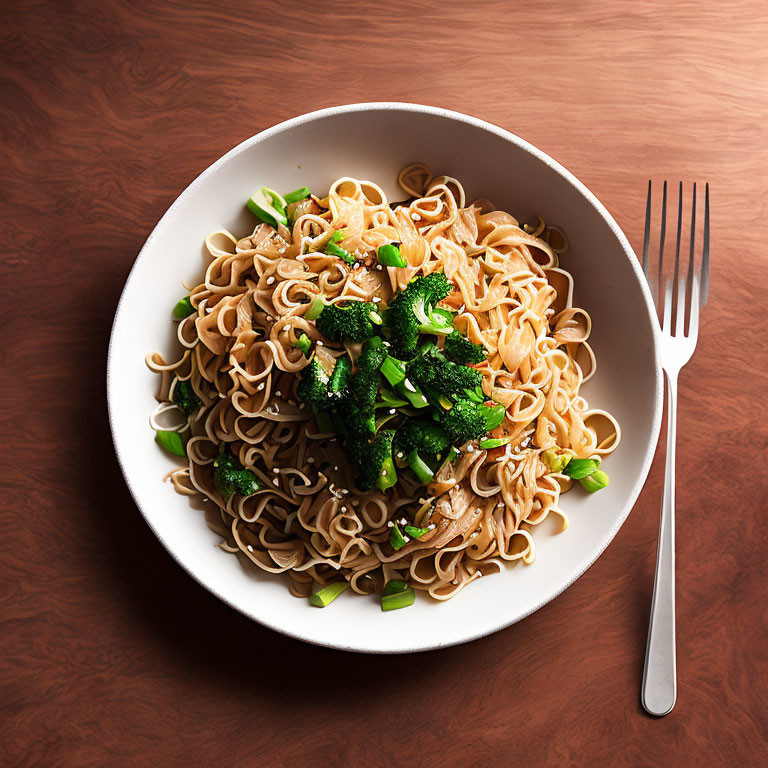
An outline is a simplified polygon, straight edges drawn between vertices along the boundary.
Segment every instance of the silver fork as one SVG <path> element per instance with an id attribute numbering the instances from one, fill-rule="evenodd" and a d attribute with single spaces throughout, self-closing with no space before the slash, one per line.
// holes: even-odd
<path id="1" fill-rule="evenodd" d="M 709 275 L 709 185 L 705 186 L 705 205 L 702 259 L 699 267 L 695 266 L 696 183 L 693 188 L 690 230 L 690 251 L 686 277 L 680 274 L 680 257 L 683 220 L 683 185 L 680 181 L 675 259 L 673 277 L 666 281 L 661 311 L 661 361 L 665 375 L 667 402 L 667 439 L 665 476 L 654 586 L 642 686 L 642 704 L 649 713 L 658 716 L 666 715 L 673 709 L 676 697 L 675 602 L 675 561 L 674 540 L 675 518 L 675 462 L 677 387 L 678 373 L 691 357 L 696 345 L 698 334 L 699 311 L 708 301 Z M 649 180 L 643 250 L 643 269 L 656 303 L 663 278 L 663 262 L 667 204 L 667 181 L 663 186 L 658 271 L 651 276 L 649 265 L 651 210 L 651 184 Z"/>

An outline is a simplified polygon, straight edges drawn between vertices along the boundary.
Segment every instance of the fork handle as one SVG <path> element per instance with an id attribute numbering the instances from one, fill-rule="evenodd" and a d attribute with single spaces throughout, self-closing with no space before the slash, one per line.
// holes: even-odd
<path id="1" fill-rule="evenodd" d="M 658 544 L 655 577 L 642 685 L 642 704 L 649 713 L 658 716 L 666 715 L 673 709 L 676 698 L 675 598 L 675 454 L 677 398 L 677 371 L 665 371 L 667 402 L 667 440 L 665 477 Z"/>

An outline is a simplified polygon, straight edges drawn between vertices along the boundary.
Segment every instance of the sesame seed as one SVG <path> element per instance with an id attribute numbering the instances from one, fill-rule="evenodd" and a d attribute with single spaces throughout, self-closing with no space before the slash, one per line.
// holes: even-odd
<path id="1" fill-rule="evenodd" d="M 389 409 L 389 414 L 391 414 L 391 415 L 396 413 L 396 410 L 394 408 L 390 408 L 392 409 Z"/>
<path id="2" fill-rule="evenodd" d="M 295 407 L 297 404 L 296 400 L 290 399 L 288 401 L 289 406 Z"/>
<path id="3" fill-rule="evenodd" d="M 341 506 L 340 509 L 342 512 L 346 512 L 347 511 L 347 507 L 345 506 Z"/>
<path id="4" fill-rule="evenodd" d="M 382 301 L 381 297 L 375 296 L 377 297 L 373 297 L 372 301 L 375 303 L 378 303 Z"/>
<path id="5" fill-rule="evenodd" d="M 394 527 L 394 523 L 392 521 L 388 521 L 390 522 L 387 522 L 387 527 L 390 528 Z"/>
<path id="6" fill-rule="evenodd" d="M 272 471 L 276 474 L 280 473 L 279 472 L 279 468 L 274 467 Z"/>
<path id="7" fill-rule="evenodd" d="M 349 493 L 349 490 L 345 488 L 343 489 L 341 489 L 341 493 L 346 495 L 347 494 Z"/>
<path id="8" fill-rule="evenodd" d="M 316 342 L 317 346 L 324 346 L 324 343 L 320 340 L 319 340 Z"/>
<path id="9" fill-rule="evenodd" d="M 280 397 L 282 396 L 282 392 L 280 390 L 276 390 L 275 392 L 275 396 Z"/>
<path id="10" fill-rule="evenodd" d="M 279 486 L 279 481 L 276 477 L 274 480 L 273 478 L 273 483 L 275 486 Z"/>
<path id="11" fill-rule="evenodd" d="M 381 472 L 381 476 L 384 477 L 388 476 L 387 475 L 387 471 L 386 470 L 382 470 Z"/>
<path id="12" fill-rule="evenodd" d="M 411 216 L 414 221 L 419 221 L 421 220 L 421 216 L 418 213 L 414 212 Z"/>
<path id="13" fill-rule="evenodd" d="M 339 470 L 339 466 L 338 465 L 334 465 L 333 469 L 335 470 L 333 471 L 337 471 Z"/>
<path id="14" fill-rule="evenodd" d="M 306 406 L 307 405 L 303 402 L 302 401 L 299 405 L 300 410 L 301 409 L 304 409 Z"/>
<path id="15" fill-rule="evenodd" d="M 267 279 L 266 283 L 267 285 L 271 285 L 275 282 L 275 278 L 272 276 L 271 276 Z"/>
<path id="16" fill-rule="evenodd" d="M 398 458 L 402 458 L 404 457 L 404 453 L 400 451 L 399 450 L 396 454 L 397 459 Z"/>
<path id="17" fill-rule="evenodd" d="M 381 264 L 377 264 L 376 267 L 377 270 L 381 271 L 383 268 Z"/>
<path id="18" fill-rule="evenodd" d="M 467 448 L 467 452 L 471 453 L 475 451 L 475 446 L 470 444 Z"/>
<path id="19" fill-rule="evenodd" d="M 405 388 L 409 391 L 415 393 L 416 391 L 415 387 L 414 386 L 407 377 L 403 383 Z"/>
<path id="20" fill-rule="evenodd" d="M 310 456 L 308 457 L 307 458 L 307 463 L 312 464 L 316 461 L 315 460 L 314 457 Z"/>
<path id="21" fill-rule="evenodd" d="M 436 524 L 432 523 L 431 523 L 427 526 L 429 530 L 433 530 L 436 528 Z"/>
<path id="22" fill-rule="evenodd" d="M 257 391 L 259 391 L 263 390 L 265 386 L 264 383 L 260 383 L 257 387 Z"/>
<path id="23" fill-rule="evenodd" d="M 249 552 L 253 552 L 254 551 L 252 545 L 248 544 L 250 545 L 247 545 L 247 549 Z"/>
<path id="24" fill-rule="evenodd" d="M 273 321 L 274 318 L 270 315 L 267 315 L 266 318 L 267 321 Z"/>

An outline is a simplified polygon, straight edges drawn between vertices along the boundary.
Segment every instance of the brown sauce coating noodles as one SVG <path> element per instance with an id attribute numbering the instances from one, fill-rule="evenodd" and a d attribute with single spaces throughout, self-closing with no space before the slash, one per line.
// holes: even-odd
<path id="1" fill-rule="evenodd" d="M 586 311 L 572 306 L 572 277 L 558 263 L 567 242 L 561 230 L 545 226 L 521 227 L 511 214 L 494 210 L 488 200 L 468 204 L 460 182 L 415 163 L 400 172 L 399 182 L 411 201 L 392 210 L 382 189 L 372 182 L 341 177 L 290 228 L 261 225 L 241 240 L 222 230 L 205 240 L 211 257 L 203 282 L 190 291 L 195 314 L 180 323 L 178 335 L 183 352 L 176 363 L 167 364 L 157 352 L 147 356 L 147 365 L 162 377 L 158 398 L 166 414 L 177 381 L 188 381 L 204 405 L 177 428 L 188 430 L 188 465 L 168 474 L 175 489 L 205 505 L 207 523 L 223 537 L 222 548 L 265 571 L 289 574 L 291 594 L 306 597 L 313 584 L 345 579 L 358 594 L 379 591 L 387 580 L 398 577 L 439 600 L 448 599 L 478 577 L 501 570 L 504 561 L 534 562 L 533 528 L 552 514 L 560 517 L 563 531 L 569 523 L 559 506 L 560 494 L 572 484 L 565 475 L 551 474 L 541 459 L 542 451 L 555 445 L 579 458 L 600 457 L 617 448 L 621 430 L 611 414 L 590 408 L 579 392 L 583 380 L 595 374 L 595 357 L 588 343 L 592 323 Z M 312 298 L 321 294 L 328 300 L 388 301 L 415 276 L 443 270 L 456 289 L 443 303 L 456 312 L 455 327 L 488 352 L 482 366 L 484 394 L 506 407 L 506 419 L 492 436 L 509 438 L 508 445 L 486 451 L 471 441 L 454 464 L 444 466 L 427 490 L 402 481 L 387 491 L 359 492 L 335 436 L 319 434 L 311 412 L 296 397 L 297 373 L 309 362 L 294 344 L 304 332 L 315 342 L 322 336 L 304 315 Z M 213 483 L 213 460 L 222 441 L 258 478 L 260 489 L 250 496 L 222 499 Z M 404 517 L 430 531 L 395 552 L 389 544 L 389 522 Z M 356 268 L 321 252 L 334 229 L 346 232 L 341 246 L 361 259 Z M 390 241 L 399 241 L 408 266 L 400 268 L 378 266 L 374 249 Z M 345 348 L 325 344 L 322 354 L 338 356 Z"/>

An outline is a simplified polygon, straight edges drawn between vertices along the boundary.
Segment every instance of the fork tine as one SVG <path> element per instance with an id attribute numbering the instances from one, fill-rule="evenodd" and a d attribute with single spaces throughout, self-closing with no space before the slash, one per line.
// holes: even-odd
<path id="1" fill-rule="evenodd" d="M 672 280 L 669 278 L 666 282 L 666 286 L 664 295 L 662 315 L 662 332 L 670 335 L 672 322 L 671 316 L 672 304 Z"/>
<path id="2" fill-rule="evenodd" d="M 666 228 L 667 189 L 667 181 L 665 180 L 663 185 L 662 206 L 662 213 L 660 235 L 659 258 L 657 284 L 657 292 L 660 294 L 663 284 L 663 254 L 665 238 Z M 654 292 L 654 300 L 656 301 L 657 294 Z M 661 301 L 660 295 L 658 300 Z"/>
<path id="3" fill-rule="evenodd" d="M 706 305 L 709 293 L 709 254 L 710 238 L 709 223 L 710 219 L 709 192 L 709 184 L 707 183 L 705 187 L 705 213 L 703 243 L 703 255 L 701 271 L 700 298 L 701 306 Z"/>
<path id="4" fill-rule="evenodd" d="M 690 310 L 690 315 L 688 325 L 688 332 L 685 338 L 696 340 L 698 335 L 699 313 L 699 301 L 693 300 L 699 293 L 701 288 L 700 283 L 700 278 L 698 270 L 694 272 L 693 282 L 691 286 L 691 296 L 692 298 Z"/>
<path id="5" fill-rule="evenodd" d="M 675 315 L 677 319 L 683 316 L 685 303 L 680 304 L 678 287 L 679 285 L 679 269 L 682 232 L 683 196 L 683 185 L 681 180 L 678 190 L 678 213 L 675 252 L 675 256 L 672 287 L 673 293 L 673 297 L 676 298 L 675 305 Z M 676 325 L 674 316 L 672 320 L 673 325 Z"/>
<path id="6" fill-rule="evenodd" d="M 680 337 L 684 336 L 684 328 L 686 316 L 686 277 L 681 277 L 678 284 L 677 301 L 675 327 L 674 336 Z"/>
<path id="7" fill-rule="evenodd" d="M 643 247 L 642 262 L 643 271 L 648 282 L 649 280 L 649 257 L 650 231 L 651 213 L 652 183 L 649 179 L 647 197 Z"/>
<path id="8" fill-rule="evenodd" d="M 690 227 L 690 246 L 687 275 L 687 284 L 690 292 L 691 300 L 693 302 L 693 279 L 695 256 L 695 243 L 696 221 L 697 191 L 697 185 L 695 181 L 693 184 L 692 197 L 691 222 Z"/>

